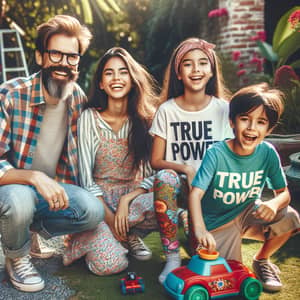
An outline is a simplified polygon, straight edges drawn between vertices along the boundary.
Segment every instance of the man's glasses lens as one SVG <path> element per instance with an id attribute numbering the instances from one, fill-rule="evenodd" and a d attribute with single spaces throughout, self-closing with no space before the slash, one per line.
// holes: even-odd
<path id="1" fill-rule="evenodd" d="M 74 53 L 65 53 L 55 50 L 48 50 L 44 51 L 47 52 L 51 61 L 54 63 L 58 63 L 62 61 L 64 54 L 67 58 L 67 60 L 68 64 L 73 65 L 73 66 L 78 64 L 80 60 L 80 54 Z"/>

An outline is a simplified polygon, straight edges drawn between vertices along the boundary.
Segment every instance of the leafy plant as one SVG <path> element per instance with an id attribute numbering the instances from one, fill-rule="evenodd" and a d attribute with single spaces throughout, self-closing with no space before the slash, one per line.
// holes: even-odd
<path id="1" fill-rule="evenodd" d="M 283 91 L 285 94 L 285 109 L 280 126 L 276 130 L 282 133 L 296 133 L 300 132 L 300 77 L 296 74 L 295 69 L 300 68 L 300 59 L 293 60 L 292 55 L 300 49 L 300 32 L 299 28 L 300 24 L 300 6 L 295 6 L 283 15 L 280 19 L 275 29 L 271 46 L 266 42 L 259 40 L 257 42 L 261 55 L 271 63 L 273 69 L 272 84 Z"/>
<path id="2" fill-rule="evenodd" d="M 300 11 L 300 6 L 295 6 L 281 17 L 277 25 L 273 36 L 272 45 L 266 42 L 261 40 L 257 40 L 257 43 L 260 50 L 262 56 L 266 59 L 271 62 L 273 69 L 274 74 L 276 69 L 283 65 L 289 64 L 288 61 L 291 56 L 300 48 L 300 32 L 296 30 L 289 21 L 290 16 L 293 12 Z M 290 63 L 293 68 L 300 67 L 300 60 L 297 60 Z"/>

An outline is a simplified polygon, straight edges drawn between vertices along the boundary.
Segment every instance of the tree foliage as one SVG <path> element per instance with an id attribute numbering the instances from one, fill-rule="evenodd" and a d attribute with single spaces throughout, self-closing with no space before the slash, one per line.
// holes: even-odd
<path id="1" fill-rule="evenodd" d="M 151 16 L 143 29 L 143 35 L 146 37 L 145 42 L 145 60 L 147 64 L 152 65 L 151 70 L 160 81 L 161 79 L 166 65 L 174 48 L 183 40 L 188 37 L 195 36 L 212 41 L 214 37 L 208 34 L 209 30 L 208 13 L 210 9 L 217 7 L 216 1 L 172 0 L 165 1 L 163 0 L 153 0 L 151 3 Z"/>
<path id="2" fill-rule="evenodd" d="M 207 15 L 209 10 L 217 7 L 217 0 L 200 1 L 188 0 L 50 0 L 1 0 L 7 3 L 5 11 L 5 17 L 10 23 L 14 22 L 24 31 L 23 40 L 30 71 L 35 71 L 34 54 L 36 31 L 37 26 L 56 14 L 64 14 L 73 15 L 90 28 L 94 37 L 91 45 L 87 53 L 83 58 L 80 66 L 81 72 L 79 82 L 86 90 L 90 79 L 91 69 L 97 60 L 108 48 L 118 45 L 125 48 L 140 62 L 146 65 L 159 81 L 160 81 L 172 51 L 182 39 L 192 36 L 196 36 L 213 41 L 213 37 L 206 34 L 210 31 Z"/>
<path id="3" fill-rule="evenodd" d="M 8 26 L 16 28 L 25 33 L 22 36 L 23 44 L 25 51 L 30 72 L 35 71 L 36 67 L 34 59 L 35 40 L 37 32 L 36 27 L 56 14 L 65 14 L 77 17 L 80 21 L 88 26 L 93 34 L 94 38 L 87 54 L 83 56 L 81 63 L 81 73 L 80 80 L 84 87 L 86 86 L 85 79 L 87 73 L 92 62 L 98 58 L 108 46 L 114 43 L 114 33 L 109 30 L 112 24 L 120 22 L 124 17 L 119 6 L 115 0 L 40 0 L 36 1 L 28 0 L 5 0 L 6 4 L 4 9 L 5 13 L 2 19 L 2 27 Z"/>

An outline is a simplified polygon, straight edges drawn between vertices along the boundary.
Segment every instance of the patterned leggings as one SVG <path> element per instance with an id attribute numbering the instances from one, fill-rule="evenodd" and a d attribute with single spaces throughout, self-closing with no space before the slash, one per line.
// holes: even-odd
<path id="1" fill-rule="evenodd" d="M 184 211 L 178 207 L 180 206 L 187 207 L 188 186 L 186 180 L 181 177 L 173 170 L 161 170 L 156 174 L 154 182 L 154 207 L 156 214 L 158 224 L 164 253 L 168 254 L 180 251 L 179 250 L 179 242 L 177 237 L 179 213 Z M 182 206 L 179 204 L 180 200 L 183 200 Z"/>

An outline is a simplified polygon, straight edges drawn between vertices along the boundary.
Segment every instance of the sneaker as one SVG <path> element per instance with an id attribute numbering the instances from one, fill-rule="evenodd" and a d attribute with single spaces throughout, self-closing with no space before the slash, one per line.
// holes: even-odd
<path id="1" fill-rule="evenodd" d="M 273 264 L 268 260 L 264 259 L 260 260 L 255 260 L 254 258 L 253 262 L 252 267 L 255 274 L 257 278 L 261 281 L 263 286 L 266 291 L 275 292 L 280 291 L 282 287 L 282 284 L 278 275 L 280 272 L 279 268 L 274 264 Z"/>
<path id="2" fill-rule="evenodd" d="M 30 254 L 32 257 L 37 258 L 46 259 L 52 257 L 55 253 L 55 249 L 48 247 L 42 243 L 42 242 L 37 233 L 33 233 L 31 237 L 31 247 Z"/>
<path id="3" fill-rule="evenodd" d="M 143 261 L 148 260 L 152 257 L 152 253 L 151 251 L 146 245 L 140 237 L 136 235 L 129 235 L 128 238 L 127 244 L 129 252 L 129 254 L 136 258 L 136 259 L 141 260 Z"/>
<path id="4" fill-rule="evenodd" d="M 11 283 L 13 284 L 16 289 L 26 292 L 36 292 L 42 290 L 44 287 L 44 281 L 38 272 L 32 264 L 30 260 L 30 256 L 29 255 L 13 259 L 6 257 L 5 264 L 7 272 L 10 278 Z"/>

